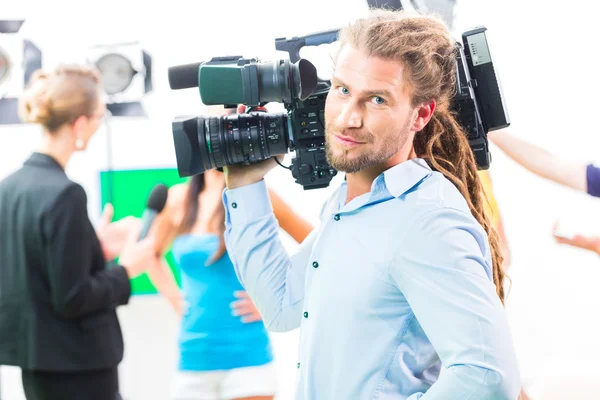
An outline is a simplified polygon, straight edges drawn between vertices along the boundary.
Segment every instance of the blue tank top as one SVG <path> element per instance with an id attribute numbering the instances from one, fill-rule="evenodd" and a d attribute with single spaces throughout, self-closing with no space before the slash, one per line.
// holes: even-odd
<path id="1" fill-rule="evenodd" d="M 263 365 L 273 360 L 268 334 L 263 322 L 243 323 L 240 317 L 232 315 L 231 303 L 236 300 L 235 291 L 244 290 L 238 280 L 232 263 L 227 253 L 216 262 L 208 266 L 204 264 L 215 252 L 219 245 L 219 238 L 215 235 L 184 234 L 176 238 L 172 246 L 172 254 L 181 271 L 181 281 L 183 293 L 188 306 L 182 321 L 179 339 L 179 348 L 180 352 L 179 369 L 191 371 L 211 371 Z"/>

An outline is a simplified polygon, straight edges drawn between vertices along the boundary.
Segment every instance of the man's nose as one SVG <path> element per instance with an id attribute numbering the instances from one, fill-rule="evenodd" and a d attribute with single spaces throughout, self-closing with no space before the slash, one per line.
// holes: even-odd
<path id="1" fill-rule="evenodd" d="M 355 104 L 350 102 L 344 106 L 338 120 L 341 127 L 346 128 L 358 128 L 362 127 L 363 119 L 363 114 L 361 109 Z"/>

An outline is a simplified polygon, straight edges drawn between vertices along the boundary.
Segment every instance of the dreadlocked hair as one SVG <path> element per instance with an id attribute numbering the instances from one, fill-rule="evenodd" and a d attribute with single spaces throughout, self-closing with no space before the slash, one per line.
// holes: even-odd
<path id="1" fill-rule="evenodd" d="M 485 195 L 483 187 L 478 175 L 475 160 L 467 139 L 467 135 L 457 122 L 455 114 L 450 110 L 450 102 L 456 90 L 456 75 L 457 71 L 455 43 L 442 20 L 435 16 L 412 14 L 404 11 L 372 10 L 369 16 L 358 20 L 340 30 L 340 48 L 348 45 L 365 52 L 369 55 L 399 62 L 404 66 L 406 72 L 404 77 L 411 91 L 412 107 L 434 100 L 436 105 L 432 118 L 422 131 L 416 133 L 414 140 L 414 148 L 418 157 L 424 158 L 432 169 L 441 173 L 455 185 L 465 199 L 473 216 L 481 225 L 487 234 L 490 246 L 493 266 L 493 278 L 498 295 L 503 303 L 505 295 L 504 286 L 505 274 L 502 267 L 503 259 L 499 237 L 484 208 Z"/>

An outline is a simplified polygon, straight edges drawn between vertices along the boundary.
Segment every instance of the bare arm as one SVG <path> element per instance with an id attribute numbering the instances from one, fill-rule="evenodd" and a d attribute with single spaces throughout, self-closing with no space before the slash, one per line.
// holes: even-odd
<path id="1" fill-rule="evenodd" d="M 269 195 L 275 216 L 281 228 L 285 231 L 295 240 L 301 244 L 314 228 L 311 224 L 300 216 L 296 214 L 292 208 L 288 204 L 284 202 L 282 198 L 273 191 L 269 189 Z"/>
<path id="2" fill-rule="evenodd" d="M 544 178 L 579 191 L 587 192 L 586 171 L 587 164 L 585 164 L 562 159 L 535 145 L 527 142 L 512 135 L 506 130 L 500 130 L 488 133 L 488 138 L 508 156 L 514 161 L 531 172 Z"/>
<path id="3" fill-rule="evenodd" d="M 182 315 L 184 311 L 184 302 L 183 295 L 175 279 L 169 266 L 164 257 L 160 257 L 155 264 L 150 267 L 147 271 L 148 276 L 160 294 L 164 296 L 179 315 Z"/>
<path id="4" fill-rule="evenodd" d="M 155 252 L 160 256 L 157 262 L 147 270 L 147 274 L 159 293 L 165 297 L 180 316 L 183 312 L 183 295 L 164 256 L 177 234 L 177 230 L 174 221 L 174 214 L 182 202 L 184 187 L 179 185 L 172 187 L 169 191 L 169 195 L 166 206 L 163 210 L 157 217 L 154 224 L 153 234 L 156 239 Z"/>
<path id="5" fill-rule="evenodd" d="M 507 240 L 504 228 L 503 222 L 500 215 L 496 228 L 499 238 L 503 256 L 504 258 L 503 267 L 506 271 L 510 266 L 511 260 L 511 256 L 510 247 Z"/>

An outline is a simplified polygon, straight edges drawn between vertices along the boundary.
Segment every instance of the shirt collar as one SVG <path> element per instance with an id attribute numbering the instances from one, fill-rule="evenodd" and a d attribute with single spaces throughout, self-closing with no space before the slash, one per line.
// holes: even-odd
<path id="1" fill-rule="evenodd" d="M 371 191 L 360 196 L 345 204 L 347 189 L 347 183 L 343 182 L 338 195 L 338 201 L 337 212 L 351 212 L 364 206 L 397 197 L 401 196 L 431 174 L 432 170 L 424 159 L 414 158 L 403 162 L 385 171 L 374 180 L 371 187 Z"/>
<path id="2" fill-rule="evenodd" d="M 387 189 L 392 196 L 397 197 L 401 196 L 420 182 L 432 173 L 432 170 L 424 159 L 420 158 L 415 158 L 403 162 L 387 170 L 383 174 L 383 178 Z"/>

